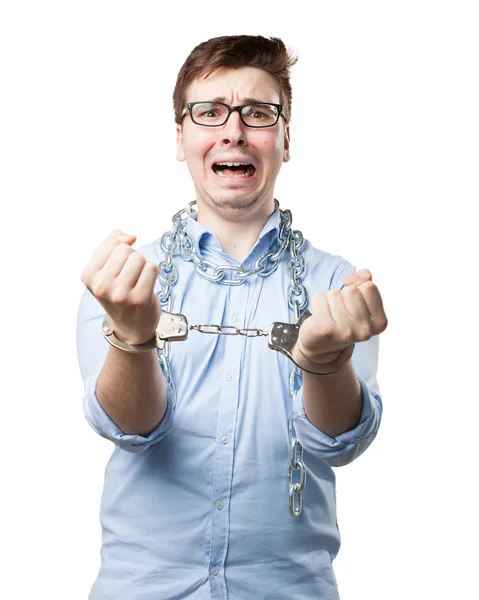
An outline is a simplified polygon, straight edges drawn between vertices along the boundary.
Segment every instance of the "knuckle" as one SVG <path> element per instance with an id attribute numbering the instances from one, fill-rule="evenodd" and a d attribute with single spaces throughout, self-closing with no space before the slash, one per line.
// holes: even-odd
<path id="1" fill-rule="evenodd" d="M 120 242 L 116 247 L 114 251 L 116 252 L 120 252 L 123 254 L 138 254 L 132 247 L 124 242 Z"/>
<path id="2" fill-rule="evenodd" d="M 104 280 L 100 280 L 100 281 L 95 282 L 92 286 L 91 290 L 94 296 L 98 298 L 105 299 L 106 299 L 109 293 L 110 288 L 109 284 L 105 281 Z"/>
<path id="3" fill-rule="evenodd" d="M 371 281 L 367 281 L 362 284 L 362 289 L 367 292 L 378 289 L 377 288 L 377 286 Z"/>
<path id="4" fill-rule="evenodd" d="M 146 259 L 140 254 L 134 250 L 130 248 L 131 251 L 129 255 L 127 260 L 134 261 L 135 261 L 142 264 L 146 262 Z"/>
<path id="5" fill-rule="evenodd" d="M 323 296 L 325 296 L 326 295 L 322 292 L 317 292 L 312 295 L 311 300 L 312 305 L 315 306 L 320 305 Z"/>
<path id="6" fill-rule="evenodd" d="M 331 324 L 324 324 L 321 329 L 321 336 L 328 338 L 333 338 L 335 334 L 335 329 L 333 325 Z"/>
<path id="7" fill-rule="evenodd" d="M 359 271 L 366 276 L 372 278 L 372 274 L 368 269 L 364 268 Z"/>
<path id="8" fill-rule="evenodd" d="M 158 274 L 159 272 L 159 270 L 158 265 L 149 261 L 146 261 L 145 268 L 154 273 Z"/>
<path id="9" fill-rule="evenodd" d="M 379 317 L 375 319 L 374 318 L 373 324 L 374 322 L 374 333 L 377 334 L 381 333 L 387 328 L 388 324 L 388 320 L 386 316 L 382 316 L 384 317 Z"/>
<path id="10" fill-rule="evenodd" d="M 326 297 L 330 299 L 334 299 L 337 298 L 342 295 L 342 292 L 339 290 L 335 288 L 333 288 L 327 292 Z"/>
<path id="11" fill-rule="evenodd" d="M 361 293 L 357 285 L 351 285 L 344 287 L 341 291 L 342 294 L 351 295 L 356 295 Z"/>
<path id="12" fill-rule="evenodd" d="M 80 278 L 82 283 L 86 286 L 88 287 L 90 283 L 90 272 L 86 269 L 84 269 L 84 270 L 82 273 Z"/>
<path id="13" fill-rule="evenodd" d="M 114 304 L 125 304 L 128 298 L 128 294 L 123 290 L 120 290 L 116 289 L 118 290 L 113 290 L 110 295 L 110 301 Z"/>
<path id="14" fill-rule="evenodd" d="M 361 341 L 365 341 L 369 340 L 372 336 L 372 332 L 371 327 L 367 324 L 365 324 L 359 328 L 358 336 L 360 340 Z"/>

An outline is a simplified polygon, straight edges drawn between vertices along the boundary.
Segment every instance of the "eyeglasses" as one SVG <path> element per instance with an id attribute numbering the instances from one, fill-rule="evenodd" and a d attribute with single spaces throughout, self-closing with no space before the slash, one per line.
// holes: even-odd
<path id="1" fill-rule="evenodd" d="M 281 104 L 263 102 L 255 103 L 251 103 L 235 106 L 231 106 L 221 102 L 203 101 L 201 102 L 193 102 L 187 103 L 182 115 L 181 119 L 189 112 L 192 121 L 196 124 L 209 127 L 216 127 L 224 125 L 226 123 L 232 112 L 237 111 L 244 125 L 249 127 L 260 128 L 275 126 L 280 116 L 284 117 Z"/>

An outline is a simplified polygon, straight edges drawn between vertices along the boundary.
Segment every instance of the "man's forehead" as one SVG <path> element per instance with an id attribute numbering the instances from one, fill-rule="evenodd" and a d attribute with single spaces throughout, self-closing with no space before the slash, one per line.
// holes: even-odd
<path id="1" fill-rule="evenodd" d="M 279 98 L 278 87 L 271 75 L 262 69 L 251 67 L 243 67 L 236 69 L 221 68 L 214 71 L 206 77 L 202 75 L 192 81 L 186 92 L 186 101 L 208 99 L 230 103 L 232 95 L 243 102 L 258 101 L 268 101 L 277 102 Z M 200 94 L 203 98 L 191 98 Z"/>

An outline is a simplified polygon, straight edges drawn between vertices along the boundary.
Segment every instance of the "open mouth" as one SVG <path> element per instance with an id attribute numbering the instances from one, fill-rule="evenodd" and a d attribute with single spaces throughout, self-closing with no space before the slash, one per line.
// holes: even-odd
<path id="1" fill-rule="evenodd" d="M 212 169 L 216 175 L 221 177 L 232 178 L 246 178 L 251 177 L 256 173 L 256 168 L 252 164 L 248 163 L 230 162 L 224 163 L 213 163 Z"/>

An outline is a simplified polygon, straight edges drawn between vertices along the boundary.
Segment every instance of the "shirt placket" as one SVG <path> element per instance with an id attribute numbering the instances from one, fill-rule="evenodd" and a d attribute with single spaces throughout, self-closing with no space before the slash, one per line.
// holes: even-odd
<path id="1" fill-rule="evenodd" d="M 224 340 L 224 359 L 221 374 L 222 381 L 221 392 L 221 406 L 217 428 L 215 462 L 214 469 L 214 483 L 211 512 L 212 516 L 210 564 L 210 574 L 211 596 L 213 600 L 228 599 L 225 576 L 225 563 L 229 541 L 229 524 L 236 427 L 238 409 L 240 378 L 240 370 L 244 337 L 237 335 L 225 335 Z M 238 328 L 244 327 L 245 316 L 249 284 L 246 282 L 239 286 L 230 286 L 223 322 Z"/>

